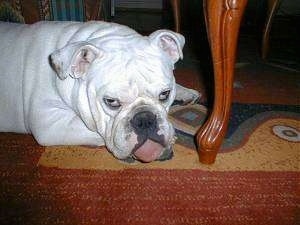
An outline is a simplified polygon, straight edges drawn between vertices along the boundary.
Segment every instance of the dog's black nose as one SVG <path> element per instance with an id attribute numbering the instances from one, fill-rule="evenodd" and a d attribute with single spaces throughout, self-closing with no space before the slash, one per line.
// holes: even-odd
<path id="1" fill-rule="evenodd" d="M 131 121 L 130 121 L 132 126 L 138 134 L 139 133 L 147 131 L 154 131 L 157 127 L 157 122 L 156 117 L 152 112 L 148 111 L 143 111 L 141 112 L 137 112 L 139 113 L 135 114 Z"/>

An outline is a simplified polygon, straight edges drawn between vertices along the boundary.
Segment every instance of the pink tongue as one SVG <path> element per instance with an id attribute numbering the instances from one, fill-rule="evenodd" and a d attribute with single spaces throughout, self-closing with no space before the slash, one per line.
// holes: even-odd
<path id="1" fill-rule="evenodd" d="M 135 151 L 134 155 L 140 160 L 144 162 L 150 162 L 155 160 L 161 155 L 163 148 L 163 146 L 153 141 L 149 140 L 147 140 L 142 146 Z"/>

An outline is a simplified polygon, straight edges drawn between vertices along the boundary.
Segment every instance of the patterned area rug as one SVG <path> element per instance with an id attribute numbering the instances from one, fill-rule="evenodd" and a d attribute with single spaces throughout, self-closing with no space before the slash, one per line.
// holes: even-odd
<path id="1" fill-rule="evenodd" d="M 103 148 L 92 148 L 80 146 L 43 147 L 38 145 L 30 135 L 12 134 L 8 133 L 0 135 L 0 158 L 1 186 L 0 203 L 1 207 L 0 224 L 133 224 L 194 224 L 256 224 L 295 224 L 299 223 L 299 114 L 295 113 L 293 107 L 288 110 L 278 112 L 272 111 L 265 111 L 251 116 L 240 118 L 239 122 L 234 120 L 228 133 L 227 140 L 237 132 L 243 133 L 243 137 L 230 142 L 229 148 L 225 141 L 215 164 L 211 166 L 200 165 L 193 145 L 187 144 L 196 128 L 187 121 L 203 121 L 207 111 L 202 105 L 177 106 L 172 109 L 170 114 L 179 135 L 178 142 L 175 146 L 175 156 L 172 160 L 164 162 L 126 164 L 116 160 Z M 248 106 L 252 108 L 265 108 L 266 106 Z M 233 108 L 240 109 L 239 104 Z"/>

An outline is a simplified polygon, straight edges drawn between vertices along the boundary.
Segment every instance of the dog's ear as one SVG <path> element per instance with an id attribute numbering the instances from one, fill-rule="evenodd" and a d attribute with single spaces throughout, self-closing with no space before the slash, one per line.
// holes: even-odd
<path id="1" fill-rule="evenodd" d="M 185 38 L 181 34 L 168 30 L 158 30 L 149 35 L 150 42 L 156 45 L 161 48 L 164 52 L 166 52 L 168 56 L 172 59 L 173 63 L 176 63 L 178 60 L 183 58 L 183 55 L 182 50 L 185 42 Z"/>
<path id="2" fill-rule="evenodd" d="M 65 79 L 69 76 L 76 78 L 84 77 L 88 70 L 91 64 L 96 58 L 101 57 L 103 53 L 100 49 L 93 45 L 85 42 L 77 42 L 75 43 L 69 44 L 61 49 L 55 51 L 50 55 L 49 60 L 50 58 L 50 63 L 55 72 L 56 72 L 60 79 Z"/>

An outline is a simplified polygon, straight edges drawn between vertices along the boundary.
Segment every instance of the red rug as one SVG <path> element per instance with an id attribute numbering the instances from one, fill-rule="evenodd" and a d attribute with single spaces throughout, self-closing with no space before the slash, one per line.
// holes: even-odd
<path id="1" fill-rule="evenodd" d="M 35 170 L 30 170 L 20 167 L 18 171 L 14 171 L 14 178 L 3 182 L 1 198 L 2 211 L 1 224 L 68 224 L 72 225 L 79 224 L 137 224 L 192 224 L 243 224 L 247 225 L 270 224 L 286 225 L 297 224 L 297 193 L 297 174 L 290 172 L 274 172 L 270 173 L 260 172 L 206 172 L 195 170 L 125 170 L 120 172 L 106 171 L 83 171 L 48 169 L 42 168 Z"/>

